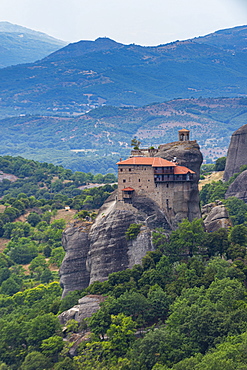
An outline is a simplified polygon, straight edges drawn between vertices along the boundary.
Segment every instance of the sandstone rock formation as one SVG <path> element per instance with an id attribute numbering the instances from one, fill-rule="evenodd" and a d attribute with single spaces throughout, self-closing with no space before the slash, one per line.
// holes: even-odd
<path id="1" fill-rule="evenodd" d="M 247 164 L 247 124 L 246 124 L 234 132 L 231 138 L 230 146 L 229 146 L 228 150 L 225 170 L 224 174 L 223 181 L 228 181 L 230 178 L 232 176 L 240 171 L 240 167 Z"/>
<path id="2" fill-rule="evenodd" d="M 195 218 L 200 218 L 201 214 L 199 204 L 199 197 L 198 184 L 200 176 L 200 167 L 203 161 L 203 157 L 201 152 L 199 146 L 196 141 L 179 141 L 175 142 L 160 145 L 158 152 L 154 155 L 171 161 L 176 158 L 176 162 L 181 166 L 185 166 L 194 171 L 196 175 L 193 181 L 191 189 L 186 195 L 186 198 L 184 193 L 177 194 L 177 202 L 176 202 L 178 209 L 174 211 L 176 211 L 176 217 L 179 221 L 187 217 L 191 221 Z M 184 208 L 187 208 L 187 214 L 184 213 Z"/>
<path id="3" fill-rule="evenodd" d="M 60 282 L 63 288 L 63 297 L 70 291 L 83 289 L 95 281 L 105 281 L 110 273 L 130 268 L 140 263 L 146 252 L 154 249 L 151 235 L 154 228 L 163 227 L 168 233 L 176 226 L 177 222 L 187 217 L 191 221 L 195 218 L 200 218 L 198 183 L 202 156 L 198 145 L 194 140 L 184 142 L 176 142 L 160 146 L 159 151 L 154 155 L 171 161 L 175 157 L 180 166 L 186 166 L 196 173 L 192 185 L 185 183 L 181 191 L 176 191 L 175 198 L 174 210 L 167 214 L 158 206 L 156 202 L 145 195 L 134 195 L 132 204 L 117 200 L 116 192 L 111 195 L 101 208 L 95 222 L 91 225 L 87 223 L 76 223 L 67 229 L 64 233 L 62 242 L 66 251 L 65 257 L 60 270 Z M 127 240 L 125 233 L 131 223 L 141 224 L 140 232 L 135 240 Z"/>
<path id="4" fill-rule="evenodd" d="M 229 187 L 225 195 L 225 197 L 226 199 L 233 196 L 242 200 L 246 203 L 247 203 L 247 169 L 237 176 L 237 177 L 234 181 Z"/>
<path id="5" fill-rule="evenodd" d="M 88 317 L 91 317 L 94 313 L 98 311 L 100 307 L 100 303 L 104 301 L 105 299 L 106 298 L 100 295 L 88 295 L 78 300 L 78 305 L 73 306 L 72 308 L 60 314 L 58 317 L 61 325 L 66 325 L 66 324 L 69 320 L 73 319 L 79 322 Z"/>
<path id="6" fill-rule="evenodd" d="M 171 227 L 165 216 L 151 199 L 144 197 L 136 197 L 132 205 L 119 206 L 114 192 L 104 204 L 101 208 L 94 224 L 90 227 L 84 223 L 72 225 L 64 233 L 62 241 L 66 251 L 66 255 L 60 269 L 60 282 L 63 289 L 63 297 L 70 291 L 83 289 L 95 281 L 105 281 L 110 273 L 120 271 L 132 267 L 136 264 L 140 263 L 146 252 L 154 249 L 151 240 L 151 230 L 157 227 L 162 227 L 171 232 Z M 142 224 L 141 229 L 139 234 L 135 240 L 127 240 L 125 233 L 131 223 Z"/>
<path id="7" fill-rule="evenodd" d="M 202 207 L 202 217 L 204 221 L 205 228 L 207 232 L 213 232 L 218 230 L 221 228 L 228 228 L 231 226 L 231 222 L 226 208 L 221 201 L 214 201 L 216 202 L 212 203 L 206 205 Z"/>

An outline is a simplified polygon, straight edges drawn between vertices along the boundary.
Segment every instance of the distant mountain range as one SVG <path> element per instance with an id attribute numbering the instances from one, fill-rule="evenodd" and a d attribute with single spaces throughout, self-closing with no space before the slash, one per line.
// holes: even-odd
<path id="1" fill-rule="evenodd" d="M 220 31 L 206 36 L 184 41 L 177 41 L 169 44 L 152 47 L 144 47 L 136 45 L 123 45 L 107 38 L 100 38 L 94 41 L 82 41 L 68 45 L 40 61 L 31 64 L 14 66 L 0 70 L 1 110 L 1 117 L 19 114 L 73 114 L 82 113 L 102 104 L 120 106 L 140 106 L 154 102 L 160 102 L 170 100 L 174 98 L 223 97 L 238 97 L 247 95 L 247 26 L 243 26 Z"/>
<path id="2" fill-rule="evenodd" d="M 56 39 L 45 34 L 40 32 L 34 31 L 30 29 L 20 26 L 12 24 L 8 22 L 0 22 L 0 68 L 23 63 L 29 63 L 34 62 L 43 58 L 66 45 L 66 42 Z"/>
<path id="3" fill-rule="evenodd" d="M 145 147 L 177 140 L 177 130 L 183 127 L 190 128 L 193 139 L 197 139 L 208 162 L 226 154 L 231 133 L 247 122 L 247 26 L 243 26 L 216 32 L 207 36 L 153 47 L 144 47 L 136 45 L 124 45 L 107 38 L 100 38 L 94 41 L 82 41 L 68 45 L 33 63 L 18 65 L 0 69 L 0 122 L 1 132 L 0 155 L 21 155 L 27 158 L 60 164 L 70 169 L 105 173 L 115 171 L 115 163 L 121 158 L 129 155 L 131 138 L 138 137 Z"/>
<path id="4" fill-rule="evenodd" d="M 107 106 L 92 110 L 88 113 L 77 117 L 41 116 L 26 116 L 9 118 L 0 121 L 1 132 L 0 155 L 6 155 L 23 156 L 27 158 L 54 163 L 75 170 L 97 173 L 112 172 L 116 170 L 115 164 L 120 157 L 125 158 L 130 154 L 130 142 L 133 137 L 140 139 L 143 147 L 157 146 L 164 143 L 178 140 L 178 129 L 185 127 L 191 130 L 191 139 L 199 141 L 205 160 L 213 160 L 226 154 L 231 134 L 238 128 L 247 122 L 247 98 L 221 98 L 215 99 L 209 98 L 201 99 L 176 99 L 165 103 L 153 104 L 138 108 L 130 108 L 124 107 L 120 108 Z"/>

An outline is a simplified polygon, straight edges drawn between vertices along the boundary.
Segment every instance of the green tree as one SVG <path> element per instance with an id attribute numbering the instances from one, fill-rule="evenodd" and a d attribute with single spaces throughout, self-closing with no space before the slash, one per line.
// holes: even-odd
<path id="1" fill-rule="evenodd" d="M 195 219 L 190 223 L 188 219 L 184 219 L 179 225 L 178 229 L 172 232 L 170 236 L 170 240 L 169 243 L 171 247 L 171 251 L 176 255 L 178 253 L 187 253 L 191 256 L 198 251 L 198 247 L 202 246 L 204 240 L 205 234 L 203 226 L 203 223 L 201 219 Z"/>
<path id="2" fill-rule="evenodd" d="M 49 338 L 50 337 L 57 334 L 60 334 L 61 330 L 59 322 L 57 317 L 50 313 L 42 315 L 39 315 L 33 319 L 28 323 L 27 332 L 27 342 L 31 345 L 35 346 L 36 348 L 40 348 L 42 341 Z"/>
<path id="3" fill-rule="evenodd" d="M 62 337 L 61 337 L 57 335 L 50 337 L 42 341 L 41 348 L 42 353 L 48 357 L 54 362 L 57 362 L 58 360 L 58 355 L 61 351 L 62 350 L 64 345 Z"/>
<path id="4" fill-rule="evenodd" d="M 115 316 L 111 314 L 111 323 L 110 327 L 107 331 L 107 335 L 109 343 L 108 349 L 113 352 L 114 355 L 119 356 L 124 356 L 128 349 L 131 344 L 135 340 L 135 336 L 134 336 L 136 324 L 131 318 L 126 316 L 123 314 L 119 314 Z"/>
<path id="5" fill-rule="evenodd" d="M 135 148 L 133 149 L 139 149 L 139 147 L 141 143 L 137 138 L 133 138 L 131 141 L 131 146 Z"/>
<path id="6" fill-rule="evenodd" d="M 221 157 L 217 159 L 215 163 L 215 171 L 224 171 L 225 169 L 226 161 L 226 157 Z"/>
<path id="7" fill-rule="evenodd" d="M 35 212 L 31 212 L 28 216 L 27 218 L 27 222 L 32 226 L 35 227 L 41 220 L 41 219 L 40 215 Z"/>
<path id="8" fill-rule="evenodd" d="M 55 266 L 60 267 L 64 258 L 65 254 L 63 247 L 59 247 L 52 250 L 50 260 L 49 258 L 49 263 L 52 264 L 57 265 Z"/>
<path id="9" fill-rule="evenodd" d="M 2 294 L 11 295 L 11 296 L 18 292 L 21 288 L 21 284 L 16 281 L 11 275 L 9 278 L 2 282 L 1 288 L 0 289 L 0 293 Z"/>
<path id="10" fill-rule="evenodd" d="M 233 224 L 236 225 L 242 224 L 245 222 L 247 214 L 247 204 L 245 204 L 242 200 L 235 197 L 230 197 L 224 201 L 225 204 L 228 210 L 230 218 Z"/>
<path id="11" fill-rule="evenodd" d="M 41 353 L 37 351 L 33 351 L 26 355 L 24 362 L 22 364 L 20 369 L 23 370 L 45 370 L 50 368 L 51 364 L 49 360 L 50 359 L 45 358 L 47 357 Z"/>

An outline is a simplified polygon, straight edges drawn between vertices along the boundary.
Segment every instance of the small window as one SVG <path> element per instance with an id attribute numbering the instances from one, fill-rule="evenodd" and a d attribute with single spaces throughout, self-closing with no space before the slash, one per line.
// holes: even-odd
<path id="1" fill-rule="evenodd" d="M 121 168 L 120 171 L 121 172 L 124 170 Z"/>
<path id="2" fill-rule="evenodd" d="M 127 180 L 123 179 L 123 183 L 127 182 L 125 181 Z"/>
<path id="3" fill-rule="evenodd" d="M 129 168 L 129 171 L 131 171 L 131 168 Z"/>
<path id="4" fill-rule="evenodd" d="M 167 186 L 168 189 L 169 185 L 168 182 L 166 186 Z"/>
<path id="5" fill-rule="evenodd" d="M 155 184 L 157 189 L 158 186 L 157 183 Z"/>
<path id="6" fill-rule="evenodd" d="M 140 178 L 138 181 L 140 182 Z"/>

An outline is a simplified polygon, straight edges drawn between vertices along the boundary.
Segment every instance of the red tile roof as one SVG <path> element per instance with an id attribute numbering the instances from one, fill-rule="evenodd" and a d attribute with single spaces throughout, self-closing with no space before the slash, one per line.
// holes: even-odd
<path id="1" fill-rule="evenodd" d="M 135 156 L 122 161 L 121 161 L 116 164 L 121 165 L 145 165 L 155 167 L 174 167 L 174 174 L 184 174 L 191 173 L 191 174 L 195 173 L 195 172 L 184 166 L 179 166 L 175 163 L 164 159 L 159 157 L 139 157 Z M 133 190 L 135 189 L 130 188 Z"/>
<path id="2" fill-rule="evenodd" d="M 186 129 L 182 129 L 177 132 L 190 132 L 190 131 Z"/>
<path id="3" fill-rule="evenodd" d="M 116 164 L 121 165 L 146 165 L 154 167 L 173 167 L 177 165 L 174 163 L 159 157 L 141 157 L 135 156 L 122 161 L 121 161 Z"/>
<path id="4" fill-rule="evenodd" d="M 176 166 L 174 169 L 174 174 L 185 174 L 189 173 L 194 174 L 195 172 L 191 170 L 184 166 Z"/>
<path id="5" fill-rule="evenodd" d="M 122 189 L 122 191 L 134 191 L 134 189 L 130 187 L 129 187 Z"/>

